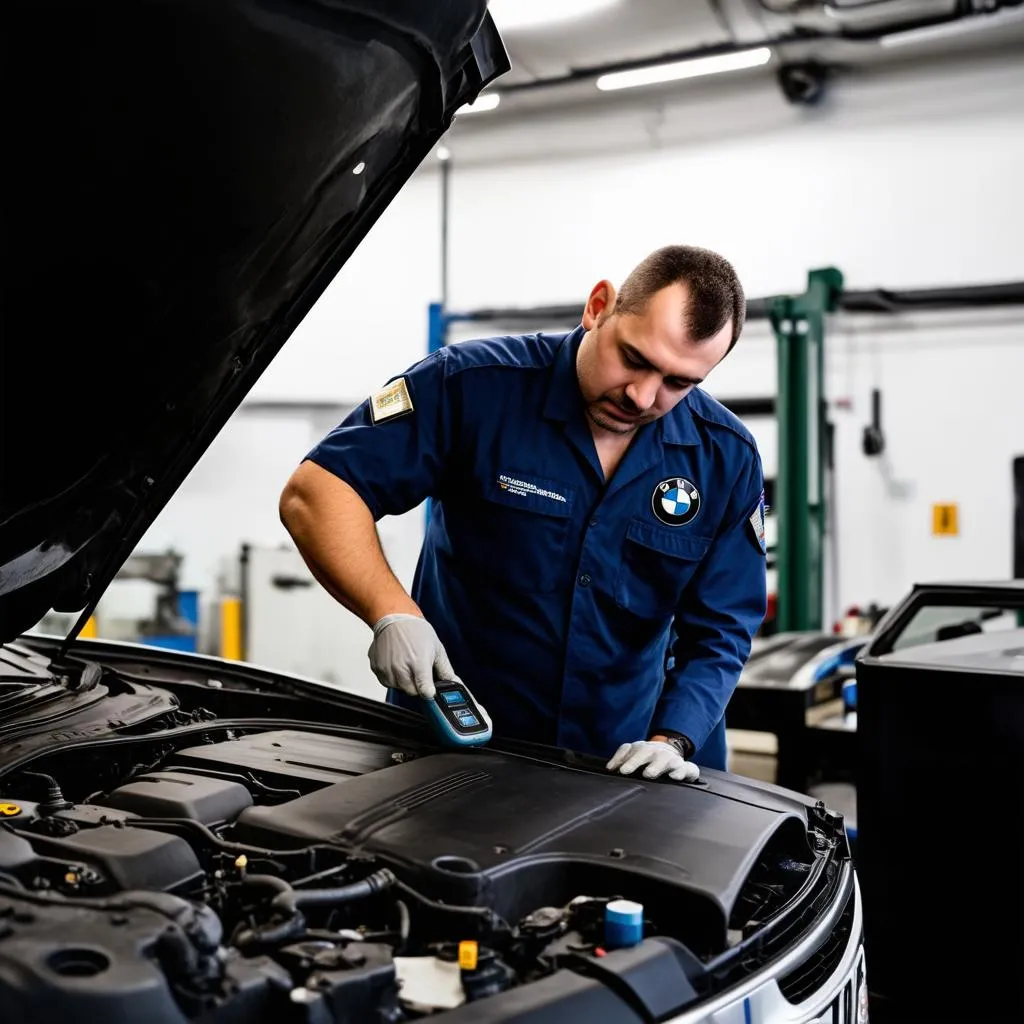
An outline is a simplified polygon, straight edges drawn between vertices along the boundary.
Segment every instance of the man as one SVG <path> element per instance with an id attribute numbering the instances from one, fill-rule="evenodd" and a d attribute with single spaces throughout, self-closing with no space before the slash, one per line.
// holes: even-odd
<path id="1" fill-rule="evenodd" d="M 633 270 L 619 291 L 605 279 L 592 289 L 579 327 L 567 334 L 495 338 L 447 346 L 418 363 L 365 401 L 307 455 L 281 494 L 281 518 L 314 574 L 336 599 L 372 626 L 371 667 L 394 703 L 414 709 L 418 697 L 433 696 L 435 679 L 461 678 L 489 713 L 495 734 L 543 742 L 606 758 L 610 770 L 696 780 L 700 765 L 726 768 L 724 712 L 766 608 L 763 478 L 755 441 L 737 419 L 697 387 L 736 344 L 745 318 L 744 292 L 728 261 L 695 247 L 673 246 L 657 250 Z M 375 520 L 412 509 L 430 496 L 434 502 L 410 597 L 391 572 L 376 537 Z"/>

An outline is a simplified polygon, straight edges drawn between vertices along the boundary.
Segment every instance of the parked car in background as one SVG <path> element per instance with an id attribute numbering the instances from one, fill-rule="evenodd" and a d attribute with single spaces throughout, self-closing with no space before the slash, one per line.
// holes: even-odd
<path id="1" fill-rule="evenodd" d="M 917 585 L 883 618 L 857 664 L 856 776 L 858 812 L 857 864 L 864 882 L 868 945 L 872 962 L 872 992 L 889 1020 L 982 1021 L 1004 1024 L 1024 1019 L 1024 994 L 1017 969 L 1024 946 L 1024 925 L 1018 910 L 1024 899 L 1024 868 L 1019 854 L 1024 838 L 1020 809 L 1024 770 L 1024 579 L 982 582 L 936 582 Z M 959 938 L 982 953 L 979 962 L 948 960 L 940 983 L 935 982 L 933 956 L 907 957 L 907 939 L 919 940 L 927 954 L 941 949 L 951 921 Z"/>

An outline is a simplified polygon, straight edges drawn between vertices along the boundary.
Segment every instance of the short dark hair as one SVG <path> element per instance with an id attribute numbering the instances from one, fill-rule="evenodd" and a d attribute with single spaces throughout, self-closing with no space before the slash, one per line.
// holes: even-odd
<path id="1" fill-rule="evenodd" d="M 613 312 L 636 315 L 642 312 L 651 296 L 664 288 L 677 283 L 685 283 L 689 286 L 690 298 L 686 315 L 686 329 L 697 341 L 709 339 L 719 332 L 731 318 L 733 322 L 730 352 L 738 339 L 746 318 L 746 302 L 743 288 L 733 267 L 725 258 L 709 250 L 692 246 L 674 245 L 660 248 L 649 255 L 631 271 L 619 290 Z"/>

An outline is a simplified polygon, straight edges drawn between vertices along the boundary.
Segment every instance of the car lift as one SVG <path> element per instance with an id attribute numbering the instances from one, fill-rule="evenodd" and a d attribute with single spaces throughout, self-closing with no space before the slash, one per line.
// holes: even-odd
<path id="1" fill-rule="evenodd" d="M 900 291 L 883 290 L 846 291 L 840 270 L 829 267 L 810 271 L 804 293 L 747 300 L 747 320 L 769 320 L 777 345 L 777 396 L 722 402 L 739 417 L 776 415 L 778 419 L 778 479 L 765 482 L 774 494 L 766 495 L 777 523 L 777 542 L 768 552 L 777 572 L 774 633 L 822 632 L 823 624 L 824 563 L 828 500 L 825 481 L 832 466 L 832 431 L 824 389 L 824 349 L 827 317 L 834 313 L 888 313 L 1024 306 L 1024 281 L 966 287 Z M 804 675 L 787 683 L 742 678 L 727 709 L 728 727 L 775 734 L 778 740 L 777 783 L 804 792 L 817 760 L 806 723 L 808 709 L 840 697 L 843 676 L 839 674 L 827 682 Z M 433 352 L 447 344 L 450 325 L 461 323 L 496 324 L 526 329 L 570 329 L 579 324 L 583 304 L 447 311 L 443 303 L 434 303 L 428 310 L 428 350 Z"/>

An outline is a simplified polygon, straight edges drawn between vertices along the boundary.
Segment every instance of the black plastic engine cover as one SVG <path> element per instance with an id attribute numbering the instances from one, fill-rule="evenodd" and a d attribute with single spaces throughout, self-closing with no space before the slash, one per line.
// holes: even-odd
<path id="1" fill-rule="evenodd" d="M 180 772 L 167 771 L 143 774 L 107 795 L 103 801 L 105 806 L 133 813 L 146 818 L 188 818 L 208 826 L 233 821 L 241 811 L 252 805 L 252 798 L 249 792 L 241 783 Z"/>
<path id="2" fill-rule="evenodd" d="M 630 948 L 613 950 L 600 959 L 582 953 L 568 964 L 573 970 L 601 981 L 618 990 L 628 990 L 634 1003 L 640 1004 L 651 1019 L 660 1020 L 680 1011 L 699 996 L 690 979 L 703 973 L 705 967 L 682 944 L 671 938 L 655 937 Z"/>
<path id="3" fill-rule="evenodd" d="M 597 1024 L 641 1024 L 651 1019 L 642 1016 L 617 993 L 600 982 L 566 970 L 561 971 L 528 985 L 516 987 L 486 999 L 464 1005 L 443 1015 L 445 1024 L 574 1024 L 579 1021 Z"/>
<path id="4" fill-rule="evenodd" d="M 805 821 L 796 811 L 728 798 L 704 788 L 600 775 L 491 752 L 435 754 L 335 784 L 281 805 L 252 807 L 241 813 L 231 838 L 266 846 L 332 841 L 352 852 L 374 854 L 432 897 L 450 902 L 485 903 L 511 921 L 543 905 L 561 906 L 579 894 L 619 894 L 643 902 L 652 916 L 684 914 L 718 945 L 724 944 L 727 917 L 744 881 L 769 842 L 795 859 L 810 861 Z"/>
<path id="5" fill-rule="evenodd" d="M 58 838 L 35 834 L 28 837 L 37 854 L 52 858 L 65 858 L 69 863 L 83 863 L 96 866 L 111 883 L 108 889 L 120 890 L 133 889 L 168 891 L 188 886 L 201 880 L 203 873 L 193 848 L 181 837 L 146 829 L 109 826 L 83 829 L 71 836 Z"/>
<path id="6" fill-rule="evenodd" d="M 216 768 L 223 770 L 240 769 L 252 773 L 265 784 L 285 788 L 298 783 L 302 790 L 361 775 L 393 764 L 392 750 L 383 744 L 295 730 L 277 730 L 270 732 L 256 733 L 233 740 L 185 748 L 175 755 L 173 767 L 188 769 Z"/>
<path id="7" fill-rule="evenodd" d="M 36 858 L 31 845 L 27 839 L 17 835 L 7 825 L 0 825 L 0 871 L 7 872 L 21 868 L 29 864 Z"/>
<path id="8" fill-rule="evenodd" d="M 137 898 L 161 905 L 157 896 L 130 893 L 89 909 L 58 902 L 44 903 L 0 895 L 0 1021 L 39 1024 L 66 1024 L 77 1021 L 106 1022 L 159 1022 L 163 1024 L 189 1024 L 197 1008 L 178 1004 L 173 995 L 174 981 L 181 981 L 186 992 L 195 984 L 193 977 L 175 977 L 182 970 L 180 950 L 193 945 L 188 936 L 199 913 L 170 897 L 163 898 L 168 914 L 134 903 Z M 224 975 L 205 1007 L 204 1023 L 280 1020 L 291 982 L 282 968 L 266 957 L 240 958 L 231 958 L 220 967 Z"/>

